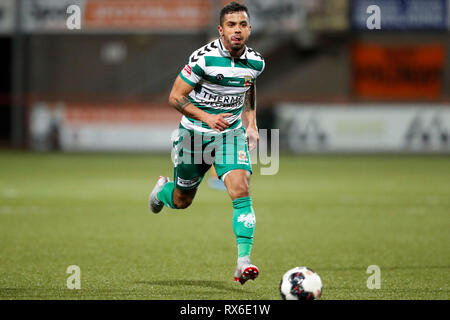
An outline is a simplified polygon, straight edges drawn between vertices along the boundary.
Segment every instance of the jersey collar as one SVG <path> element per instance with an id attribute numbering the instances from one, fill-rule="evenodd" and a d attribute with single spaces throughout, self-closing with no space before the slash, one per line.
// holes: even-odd
<path id="1" fill-rule="evenodd" d="M 225 47 L 222 42 L 220 38 L 218 38 L 219 50 L 222 56 L 231 57 L 232 57 L 230 53 Z M 247 59 L 247 53 L 248 49 L 246 45 L 243 54 L 238 58 L 236 59 Z"/>

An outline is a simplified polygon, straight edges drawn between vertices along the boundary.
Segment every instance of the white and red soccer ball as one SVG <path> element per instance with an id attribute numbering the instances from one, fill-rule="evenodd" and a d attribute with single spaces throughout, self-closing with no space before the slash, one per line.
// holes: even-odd
<path id="1" fill-rule="evenodd" d="M 314 300 L 320 298 L 322 293 L 322 282 L 318 274 L 311 269 L 306 267 L 295 267 L 284 274 L 280 282 L 280 291 L 281 297 L 285 300 Z"/>

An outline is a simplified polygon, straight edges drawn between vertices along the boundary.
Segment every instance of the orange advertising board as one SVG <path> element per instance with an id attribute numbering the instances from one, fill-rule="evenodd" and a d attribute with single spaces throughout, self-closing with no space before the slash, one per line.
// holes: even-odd
<path id="1" fill-rule="evenodd" d="M 407 100 L 418 99 L 435 99 L 440 97 L 445 55 L 445 51 L 443 46 L 439 44 L 400 46 L 385 46 L 369 44 L 355 44 L 352 48 L 353 76 L 353 84 L 354 94 L 358 97 L 366 98 Z"/>
<path id="2" fill-rule="evenodd" d="M 169 1 L 165 0 L 91 0 L 86 3 L 84 22 L 86 28 L 93 29 L 142 29 L 173 30 L 195 30 L 209 26 L 211 15 L 210 0 L 173 0 Z"/>

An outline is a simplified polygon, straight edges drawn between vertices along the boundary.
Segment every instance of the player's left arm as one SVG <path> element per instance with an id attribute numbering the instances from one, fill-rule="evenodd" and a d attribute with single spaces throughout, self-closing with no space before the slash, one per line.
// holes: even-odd
<path id="1" fill-rule="evenodd" d="M 244 110 L 248 125 L 247 128 L 247 140 L 250 151 L 256 148 L 259 138 L 258 129 L 256 119 L 256 84 L 255 80 L 247 92 L 246 92 L 244 104 Z"/>

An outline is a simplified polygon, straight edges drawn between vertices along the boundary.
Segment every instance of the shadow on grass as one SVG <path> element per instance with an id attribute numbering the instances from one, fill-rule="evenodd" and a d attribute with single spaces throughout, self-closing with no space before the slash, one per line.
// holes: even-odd
<path id="1" fill-rule="evenodd" d="M 243 292 L 242 288 L 240 284 L 229 284 L 231 285 L 226 284 L 221 281 L 207 280 L 159 280 L 157 281 L 137 281 L 136 284 L 140 284 L 156 286 L 178 287 L 183 286 L 191 286 L 196 287 L 211 288 L 219 290 L 231 291 L 238 292 Z"/>

